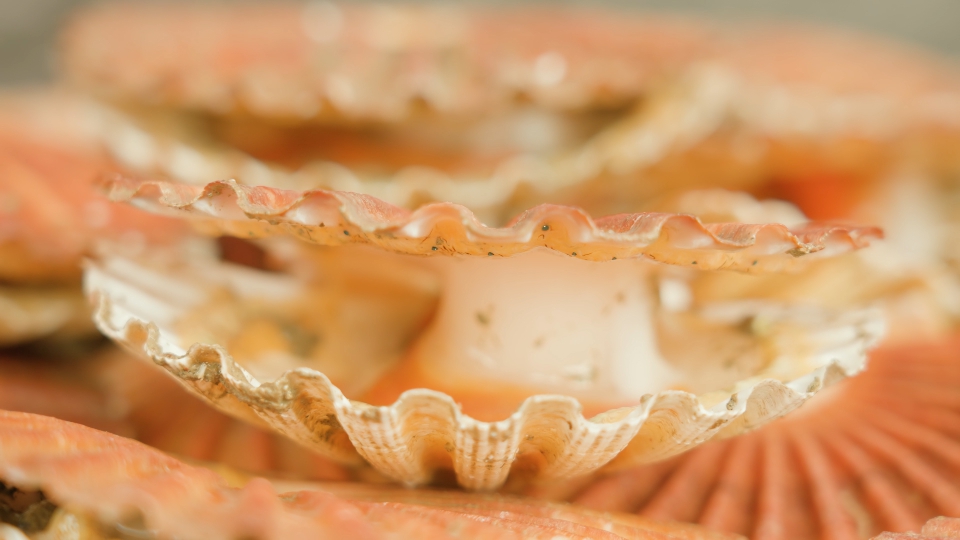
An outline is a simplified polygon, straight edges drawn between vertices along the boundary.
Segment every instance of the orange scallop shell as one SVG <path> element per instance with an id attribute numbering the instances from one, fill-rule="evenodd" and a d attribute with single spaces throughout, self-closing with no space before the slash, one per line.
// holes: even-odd
<path id="1" fill-rule="evenodd" d="M 881 531 L 918 531 L 924 520 L 937 515 L 960 516 L 960 340 L 954 337 L 933 343 L 881 348 L 873 353 L 868 369 L 860 376 L 843 382 L 796 413 L 752 434 L 704 446 L 672 461 L 609 476 L 584 486 L 569 486 L 572 502 L 599 510 L 636 512 L 645 517 L 693 522 L 718 530 L 741 533 L 758 540 L 823 538 L 846 539 L 866 538 Z"/>
<path id="2" fill-rule="evenodd" d="M 338 5 L 326 2 L 282 5 L 264 3 L 231 7 L 188 5 L 140 6 L 116 3 L 81 12 L 63 35 L 63 63 L 71 80 L 106 96 L 223 112 L 243 112 L 283 118 L 397 119 L 415 116 L 427 108 L 449 115 L 479 114 L 526 99 L 547 106 L 570 109 L 596 105 L 617 106 L 636 98 L 655 78 L 700 51 L 710 30 L 699 24 L 670 17 L 641 17 L 557 9 L 467 10 L 438 6 Z"/>
<path id="3" fill-rule="evenodd" d="M 131 248 L 149 242 L 170 243 L 184 234 L 185 227 L 178 222 L 109 203 L 94 187 L 93 182 L 101 175 L 115 168 L 96 148 L 88 132 L 86 102 L 83 98 L 52 90 L 0 95 L 0 206 L 0 278 L 9 283 L 75 283 L 79 281 L 81 259 L 97 238 L 111 238 Z"/>
<path id="4" fill-rule="evenodd" d="M 394 119 L 418 115 L 424 107 L 448 114 L 480 113 L 527 98 L 540 105 L 568 108 L 630 103 L 661 81 L 699 64 L 716 65 L 750 79 L 778 86 L 802 87 L 845 96 L 868 95 L 889 97 L 921 109 L 929 104 L 915 98 L 943 96 L 943 89 L 957 88 L 958 74 L 925 54 L 873 38 L 788 24 L 726 25 L 659 16 L 564 9 L 471 9 L 423 6 L 368 6 L 330 3 L 266 4 L 224 7 L 205 5 L 150 6 L 115 3 L 81 12 L 63 35 L 63 63 L 70 79 L 110 97 L 210 110 L 217 113 L 241 111 L 266 116 L 302 118 L 331 117 Z"/>
<path id="5" fill-rule="evenodd" d="M 279 495 L 267 480 L 255 478 L 239 489 L 228 487 L 224 480 L 209 470 L 189 466 L 139 443 L 52 418 L 1 411 L 0 422 L 0 479 L 21 489 L 41 489 L 48 498 L 72 511 L 94 516 L 103 523 L 128 531 L 131 511 L 143 517 L 143 525 L 154 534 L 184 538 L 342 538 L 495 538 L 644 539 L 648 540 L 736 538 L 687 526 L 655 523 L 628 516 L 590 512 L 572 507 L 451 493 L 441 494 L 350 487 L 333 484 L 328 492 L 323 486 Z"/>

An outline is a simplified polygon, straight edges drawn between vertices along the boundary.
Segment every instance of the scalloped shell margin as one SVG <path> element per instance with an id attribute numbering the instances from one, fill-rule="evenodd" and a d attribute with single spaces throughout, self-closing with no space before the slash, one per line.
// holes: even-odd
<path id="1" fill-rule="evenodd" d="M 167 342 L 153 323 L 141 321 L 100 291 L 89 290 L 95 306 L 95 322 L 103 333 L 132 351 L 153 361 L 185 386 L 219 408 L 240 417 L 262 423 L 327 456 L 356 464 L 361 457 L 382 473 L 409 486 L 429 483 L 438 469 L 452 468 L 460 485 L 470 490 L 493 490 L 503 485 L 514 468 L 528 480 L 572 477 L 591 473 L 605 466 L 629 466 L 677 455 L 713 438 L 734 436 L 789 413 L 826 386 L 860 371 L 865 364 L 866 350 L 876 338 L 864 325 L 852 346 L 844 346 L 833 361 L 798 379 L 785 383 L 771 379 L 757 381 L 731 394 L 729 398 L 707 409 L 694 394 L 673 390 L 643 397 L 637 406 L 613 410 L 586 420 L 576 399 L 567 396 L 539 395 L 528 398 L 509 418 L 498 422 L 480 422 L 462 413 L 452 397 L 427 389 L 408 390 L 391 406 L 373 406 L 347 399 L 322 373 L 305 368 L 293 369 L 274 381 L 260 383 L 218 345 L 193 344 L 186 352 Z"/>
<path id="2" fill-rule="evenodd" d="M 141 180 L 115 175 L 104 180 L 105 189 L 113 202 L 129 202 L 154 211 L 207 219 L 215 231 L 248 238 L 285 233 L 313 243 L 328 245 L 362 243 L 401 253 L 431 255 L 507 256 L 543 246 L 581 259 L 599 261 L 621 258 L 644 258 L 672 264 L 694 265 L 701 269 L 775 270 L 790 267 L 794 260 L 804 255 L 831 256 L 867 246 L 871 239 L 883 238 L 879 228 L 810 223 L 792 229 L 780 224 L 702 223 L 692 215 L 656 213 L 621 214 L 594 219 L 577 207 L 544 204 L 525 211 L 504 228 L 486 226 L 466 207 L 451 203 L 434 203 L 411 212 L 368 195 L 328 190 L 293 191 L 261 186 L 249 187 L 230 180 L 213 182 L 202 187 L 161 181 Z"/>

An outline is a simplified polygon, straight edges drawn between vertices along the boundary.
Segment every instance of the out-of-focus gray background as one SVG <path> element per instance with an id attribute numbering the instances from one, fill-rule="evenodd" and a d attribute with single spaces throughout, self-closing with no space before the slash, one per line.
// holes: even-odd
<path id="1" fill-rule="evenodd" d="M 822 23 L 876 33 L 932 49 L 953 57 L 960 57 L 960 0 L 592 0 L 560 0 L 551 3 L 578 6 L 595 6 L 636 11 L 668 11 L 731 19 L 787 19 Z M 0 84 L 26 84 L 48 80 L 52 75 L 54 67 L 55 41 L 57 30 L 72 10 L 96 0 L 0 0 Z M 515 3 L 504 0 L 493 0 L 500 4 Z M 164 1 L 160 0 L 127 0 L 132 1 Z M 463 3 L 450 0 L 446 3 Z"/>

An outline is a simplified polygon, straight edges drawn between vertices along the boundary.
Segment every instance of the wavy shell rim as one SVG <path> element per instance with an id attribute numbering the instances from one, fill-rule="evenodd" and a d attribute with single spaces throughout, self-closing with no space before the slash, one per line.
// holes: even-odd
<path id="1" fill-rule="evenodd" d="M 714 438 L 725 438 L 755 428 L 795 409 L 824 388 L 863 370 L 867 350 L 878 336 L 869 332 L 869 322 L 859 329 L 854 343 L 837 348 L 836 357 L 805 375 L 785 383 L 771 378 L 751 381 L 715 405 L 707 407 L 692 393 L 672 389 L 642 397 L 638 405 L 612 410 L 587 420 L 577 399 L 568 396 L 538 395 L 529 397 L 509 418 L 495 422 L 481 422 L 461 412 L 453 397 L 428 389 L 410 389 L 390 406 L 373 406 L 349 399 L 320 372 L 307 368 L 292 369 L 272 381 L 260 382 L 235 361 L 221 345 L 194 344 L 184 351 L 168 342 L 153 322 L 146 322 L 112 301 L 108 293 L 88 286 L 87 292 L 95 306 L 94 322 L 105 335 L 135 353 L 152 361 L 183 385 L 225 411 L 267 425 L 303 444 L 313 441 L 313 450 L 340 461 L 358 463 L 359 456 L 394 480 L 413 486 L 428 483 L 437 469 L 428 463 L 430 448 L 417 438 L 424 436 L 412 428 L 405 432 L 405 422 L 418 412 L 443 417 L 428 428 L 433 439 L 443 440 L 459 483 L 470 490 L 491 490 L 504 485 L 521 452 L 541 453 L 547 462 L 535 472 L 537 478 L 562 478 L 588 474 L 603 467 L 616 468 L 667 458 Z M 621 455 L 649 421 L 655 431 L 659 421 L 669 424 L 645 450 Z M 541 441 L 562 432 L 565 425 L 569 433 L 565 442 L 554 452 Z M 337 448 L 330 441 L 338 435 L 332 425 L 341 429 L 352 444 Z M 537 432 L 535 421 L 547 421 L 548 417 L 559 418 Z M 310 407 L 309 415 L 299 417 L 296 408 Z M 327 427 L 316 428 L 321 415 Z"/>
<path id="2" fill-rule="evenodd" d="M 247 220 L 263 220 L 259 230 L 247 229 L 236 233 L 240 236 L 259 236 L 285 232 L 319 244 L 365 243 L 399 253 L 420 254 L 510 255 L 543 246 L 585 260 L 610 260 L 615 258 L 642 257 L 667 262 L 682 253 L 724 255 L 701 263 L 700 268 L 743 268 L 784 265 L 784 254 L 787 260 L 819 252 L 828 254 L 866 247 L 871 239 L 883 238 L 880 228 L 811 223 L 792 229 L 780 224 L 703 223 L 693 215 L 656 213 L 619 214 L 595 219 L 577 207 L 543 204 L 523 212 L 504 227 L 491 227 L 482 223 L 470 209 L 455 203 L 434 203 L 409 211 L 368 195 L 320 189 L 297 191 L 261 186 L 250 187 L 233 180 L 214 181 L 202 187 L 155 180 L 141 180 L 115 175 L 103 179 L 103 187 L 112 201 L 130 203 L 153 210 L 189 214 L 225 223 Z M 448 238 L 433 234 L 439 228 Z"/>

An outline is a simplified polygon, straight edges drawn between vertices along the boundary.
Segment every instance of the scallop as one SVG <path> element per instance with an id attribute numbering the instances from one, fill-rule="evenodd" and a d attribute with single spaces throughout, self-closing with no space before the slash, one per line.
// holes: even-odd
<path id="1" fill-rule="evenodd" d="M 937 187 L 956 170 L 960 76 L 950 63 L 878 39 L 787 25 L 725 25 L 703 21 L 558 10 L 439 9 L 416 7 L 307 6 L 252 6 L 228 10 L 215 6 L 105 6 L 83 12 L 65 33 L 65 62 L 70 79 L 122 109 L 106 114 L 100 135 L 117 159 L 141 174 L 163 174 L 197 184 L 231 176 L 247 184 L 299 189 L 322 188 L 364 193 L 410 209 L 427 202 L 454 202 L 468 206 L 487 223 L 499 225 L 519 212 L 543 202 L 579 205 L 595 216 L 648 209 L 660 199 L 691 189 L 722 187 L 793 200 L 812 218 L 833 220 L 856 212 L 859 221 L 878 222 L 876 200 L 887 198 L 886 185 L 907 174 Z M 190 55 L 173 54 L 170 42 L 149 38 L 157 32 L 183 34 L 176 44 Z M 309 37 L 315 25 L 337 27 L 322 44 Z M 451 31 L 444 39 L 430 40 L 438 26 Z M 105 47 L 113 40 L 123 40 L 127 48 Z M 271 47 L 248 48 L 254 39 Z M 388 34 L 391 46 L 377 45 Z"/>
<path id="2" fill-rule="evenodd" d="M 64 71 L 74 83 L 105 97 L 210 111 L 215 114 L 246 114 L 290 120 L 390 122 L 421 118 L 423 110 L 456 117 L 476 117 L 527 99 L 539 106 L 560 110 L 578 110 L 598 104 L 613 108 L 638 97 L 658 75 L 702 50 L 711 31 L 707 26 L 674 18 L 536 8 L 516 9 L 462 9 L 424 5 L 370 6 L 307 3 L 283 5 L 215 6 L 129 6 L 115 3 L 79 12 L 63 34 Z M 172 37 L 171 41 L 153 39 L 158 32 Z M 119 41 L 127 45 L 121 51 L 111 45 Z"/>
<path id="3" fill-rule="evenodd" d="M 428 206 L 411 213 L 366 196 L 322 191 L 300 193 L 221 182 L 205 187 L 116 179 L 110 182 L 111 197 L 154 209 L 175 208 L 183 215 L 197 215 L 200 228 L 254 237 L 281 231 L 328 246 L 333 260 L 347 261 L 377 246 L 376 257 L 393 257 L 369 271 L 372 282 L 402 282 L 404 264 L 435 276 L 440 298 L 428 326 L 398 341 L 387 332 L 401 330 L 394 321 L 417 321 L 412 301 L 395 302 L 404 310 L 390 311 L 399 290 L 370 305 L 384 315 L 361 317 L 355 327 L 336 330 L 331 353 L 297 354 L 288 343 L 247 356 L 242 343 L 271 343 L 280 313 L 301 323 L 325 304 L 304 283 L 282 276 L 239 272 L 228 263 L 192 259 L 176 263 L 155 249 L 154 262 L 113 255 L 89 264 L 85 287 L 98 306 L 96 322 L 105 334 L 158 364 L 187 386 L 227 412 L 266 424 L 332 457 L 350 460 L 360 455 L 386 476 L 411 484 L 428 483 L 438 469 L 453 468 L 460 484 L 473 489 L 494 489 L 522 471 L 533 479 L 587 474 L 611 462 L 619 466 L 665 458 L 718 435 L 728 437 L 788 413 L 825 385 L 860 370 L 866 349 L 877 339 L 883 324 L 872 310 L 826 310 L 754 301 L 691 307 L 652 291 L 664 262 L 701 271 L 730 267 L 753 271 L 792 268 L 799 259 L 828 257 L 863 245 L 878 232 L 868 228 L 701 223 L 691 216 L 659 214 L 620 215 L 595 221 L 577 209 L 555 206 L 535 207 L 503 229 L 484 227 L 466 209 L 449 204 Z M 261 305 L 259 314 L 244 320 L 242 304 L 207 313 L 225 287 L 230 297 Z M 362 352 L 365 339 L 392 348 L 386 356 Z M 350 295 L 333 312 L 349 312 Z"/>
<path id="4" fill-rule="evenodd" d="M 0 345 L 10 345 L 50 337 L 65 339 L 88 337 L 97 334 L 89 322 L 89 312 L 79 288 L 81 258 L 101 240 L 108 239 L 128 249 L 143 248 L 147 243 L 170 244 L 183 236 L 186 228 L 180 223 L 109 203 L 93 186 L 93 181 L 110 167 L 91 135 L 88 114 L 92 113 L 86 99 L 56 89 L 32 92 L 7 92 L 0 95 L 0 282 Z"/>
<path id="5" fill-rule="evenodd" d="M 652 522 L 631 516 L 586 511 L 570 506 L 466 494 L 399 491 L 394 488 L 341 484 L 298 486 L 297 490 L 281 494 L 264 478 L 254 478 L 238 488 L 231 487 L 212 471 L 183 463 L 137 442 L 48 417 L 2 411 L 0 417 L 0 474 L 5 490 L 0 502 L 7 523 L 0 530 L 7 538 L 83 533 L 88 539 L 133 536 L 221 539 L 256 536 L 264 539 L 349 537 L 354 538 L 519 538 L 621 539 L 625 538 L 709 540 L 740 537 L 711 532 L 687 525 Z"/>
<path id="6" fill-rule="evenodd" d="M 708 444 L 671 461 L 610 475 L 602 479 L 540 489 L 539 496 L 567 498 L 576 504 L 603 511 L 631 511 L 648 518 L 694 522 L 713 529 L 739 533 L 758 539 L 781 538 L 786 530 L 791 538 L 865 538 L 891 530 L 878 538 L 901 538 L 899 534 L 920 530 L 924 521 L 938 515 L 960 515 L 960 429 L 956 389 L 960 382 L 959 344 L 956 334 L 925 341 L 887 345 L 872 352 L 869 366 L 862 375 L 840 383 L 803 409 L 754 433 L 728 441 Z"/>

